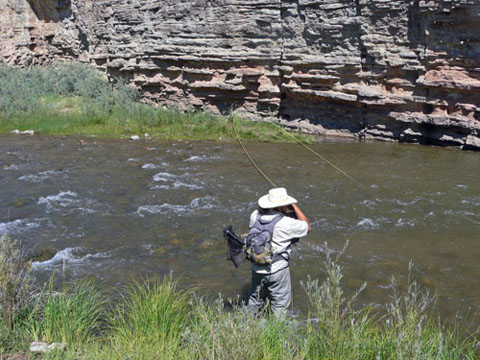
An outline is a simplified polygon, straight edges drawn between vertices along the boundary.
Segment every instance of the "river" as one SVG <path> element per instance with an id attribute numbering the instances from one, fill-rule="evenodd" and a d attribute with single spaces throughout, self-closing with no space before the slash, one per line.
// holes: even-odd
<path id="1" fill-rule="evenodd" d="M 209 297 L 220 293 L 225 297 L 244 296 L 248 293 L 250 278 L 248 263 L 236 270 L 225 258 L 225 245 L 222 235 L 223 226 L 231 224 L 240 232 L 246 231 L 249 214 L 255 209 L 257 199 L 268 191 L 268 186 L 250 164 L 236 143 L 128 141 L 89 138 L 0 135 L 0 232 L 22 240 L 35 254 L 50 248 L 54 258 L 34 263 L 34 273 L 42 282 L 55 270 L 69 279 L 92 275 L 109 285 L 120 286 L 129 279 L 172 272 L 181 277 L 183 284 L 198 286 Z M 390 300 L 392 275 L 405 287 L 410 259 L 415 263 L 415 279 L 438 295 L 438 309 L 449 319 L 457 315 L 472 320 L 480 311 L 480 154 L 455 149 L 388 143 L 365 143 L 328 140 L 318 143 L 313 148 L 355 178 L 362 186 L 358 186 L 299 145 L 246 143 L 247 148 L 260 167 L 279 185 L 285 186 L 311 220 L 313 231 L 295 246 L 291 262 L 294 297 L 293 309 L 300 313 L 306 312 L 306 297 L 299 283 L 309 275 L 323 280 L 322 261 L 324 251 L 339 251 L 348 239 L 350 244 L 342 260 L 346 293 L 351 294 L 365 281 L 369 284 L 358 302 L 381 305 Z"/>

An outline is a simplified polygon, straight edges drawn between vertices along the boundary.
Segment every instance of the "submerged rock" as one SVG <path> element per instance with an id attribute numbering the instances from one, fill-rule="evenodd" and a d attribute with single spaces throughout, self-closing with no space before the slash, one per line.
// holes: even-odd
<path id="1" fill-rule="evenodd" d="M 43 262 L 51 259 L 55 256 L 57 252 L 58 251 L 53 248 L 49 247 L 42 247 L 44 248 L 39 248 L 35 249 L 31 255 L 30 255 L 28 260 L 34 262 Z"/>

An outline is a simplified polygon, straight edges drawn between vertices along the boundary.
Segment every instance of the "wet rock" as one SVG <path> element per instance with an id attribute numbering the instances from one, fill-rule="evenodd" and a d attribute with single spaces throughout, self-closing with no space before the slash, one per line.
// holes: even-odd
<path id="1" fill-rule="evenodd" d="M 180 245 L 182 243 L 180 239 L 176 238 L 172 239 L 171 238 L 170 243 L 171 245 L 176 246 Z"/>
<path id="2" fill-rule="evenodd" d="M 33 199 L 23 198 L 18 198 L 13 201 L 13 206 L 16 207 L 22 207 L 26 205 L 30 204 L 34 201 Z"/>
<path id="3" fill-rule="evenodd" d="M 57 252 L 58 251 L 53 248 L 49 247 L 42 247 L 40 248 L 34 249 L 32 255 L 31 253 L 28 260 L 32 261 L 33 262 L 43 262 L 51 259 L 55 256 Z"/>
<path id="4" fill-rule="evenodd" d="M 202 249 L 208 248 L 212 246 L 212 242 L 208 240 L 204 240 L 202 241 L 198 244 L 198 248 L 204 248 Z"/>

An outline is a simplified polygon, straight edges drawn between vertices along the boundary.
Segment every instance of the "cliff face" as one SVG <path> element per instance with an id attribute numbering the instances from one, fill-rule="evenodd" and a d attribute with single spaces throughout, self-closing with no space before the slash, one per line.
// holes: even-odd
<path id="1" fill-rule="evenodd" d="M 146 97 L 156 102 L 181 108 L 200 108 L 222 113 L 234 110 L 256 117 L 274 116 L 289 124 L 313 133 L 356 136 L 461 146 L 465 148 L 480 148 L 480 0 L 192 0 L 103 0 L 0 0 L 0 60 L 25 66 L 61 58 L 71 58 L 93 63 L 112 77 L 121 76 L 138 86 Z"/>

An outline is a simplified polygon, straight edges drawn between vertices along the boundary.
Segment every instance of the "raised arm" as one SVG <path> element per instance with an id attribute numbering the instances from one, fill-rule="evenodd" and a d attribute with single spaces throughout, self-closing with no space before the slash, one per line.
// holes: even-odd
<path id="1" fill-rule="evenodd" d="M 295 213 L 298 220 L 304 221 L 307 223 L 308 227 L 308 232 L 312 231 L 311 230 L 311 225 L 307 217 L 306 216 L 296 204 L 292 204 L 291 206 L 293 209 Z"/>

